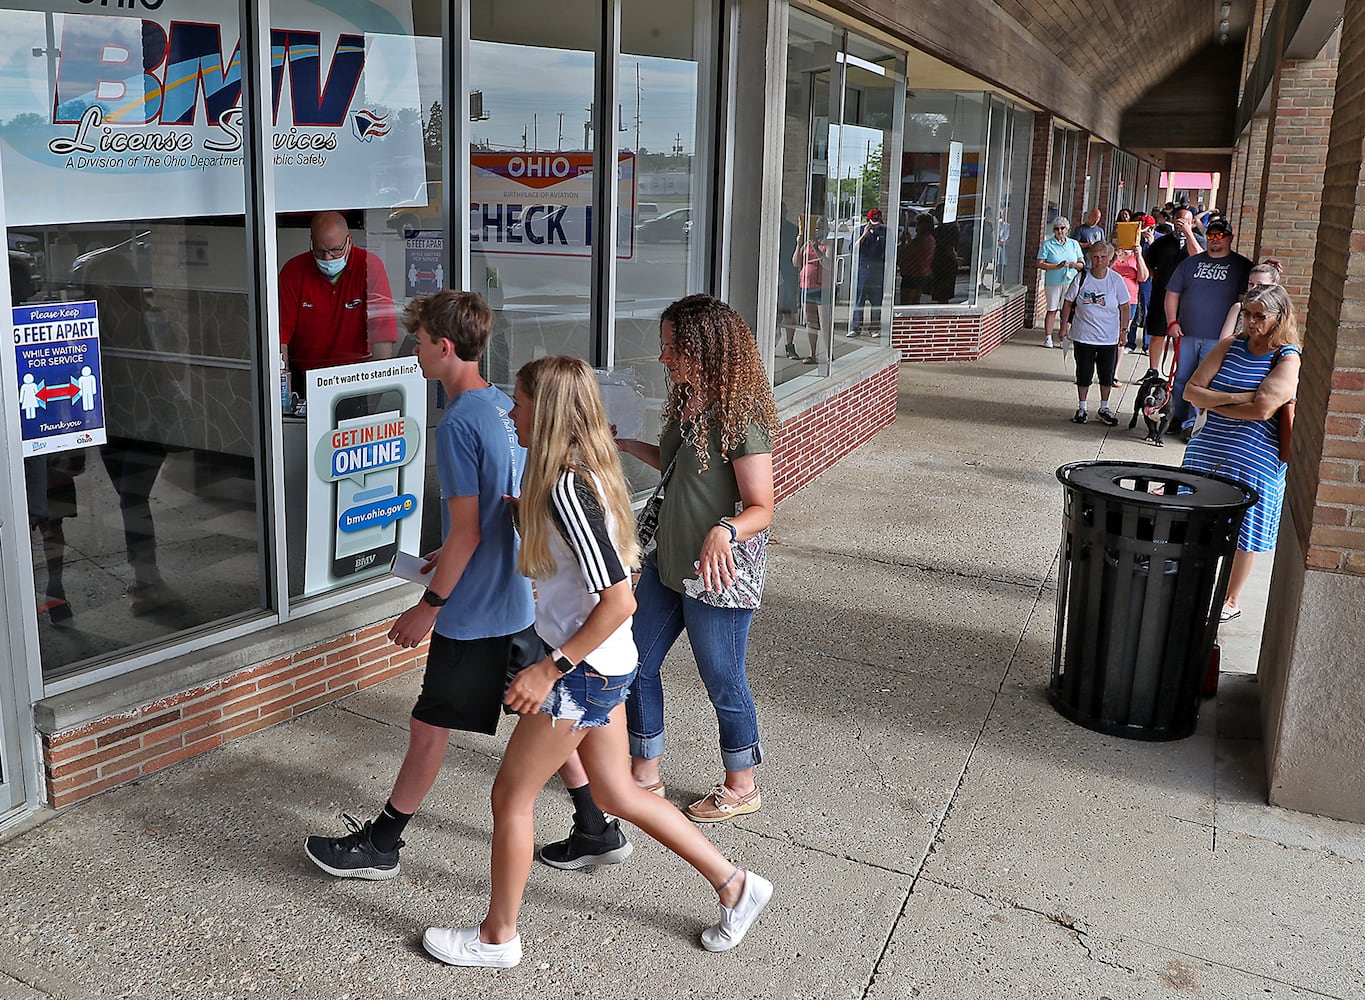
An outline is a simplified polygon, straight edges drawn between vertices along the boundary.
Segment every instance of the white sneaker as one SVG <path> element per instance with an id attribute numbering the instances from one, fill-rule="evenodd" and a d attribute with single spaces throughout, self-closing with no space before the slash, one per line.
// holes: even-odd
<path id="1" fill-rule="evenodd" d="M 1051 336 L 1047 337 L 1043 346 L 1046 348 L 1054 348 L 1053 340 Z"/>
<path id="2" fill-rule="evenodd" d="M 428 928 L 423 935 L 423 946 L 427 952 L 444 963 L 457 966 L 496 968 L 511 968 L 519 964 L 522 958 L 522 943 L 519 935 L 502 944 L 490 944 L 479 941 L 479 926 L 469 928 Z"/>
<path id="3" fill-rule="evenodd" d="M 705 928 L 701 934 L 701 945 L 710 952 L 721 952 L 730 950 L 739 944 L 773 894 L 773 885 L 761 876 L 746 870 L 744 886 L 739 900 L 733 908 L 721 907 L 721 919 L 719 923 Z"/>

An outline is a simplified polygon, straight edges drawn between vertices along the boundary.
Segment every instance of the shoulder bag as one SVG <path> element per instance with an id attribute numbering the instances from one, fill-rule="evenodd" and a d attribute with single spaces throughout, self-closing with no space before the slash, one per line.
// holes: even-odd
<path id="1" fill-rule="evenodd" d="M 1280 462 L 1287 464 L 1290 458 L 1296 399 L 1289 399 L 1276 412 L 1278 431 L 1278 457 Z M 1279 361 L 1283 353 L 1283 347 L 1276 354 L 1272 364 L 1272 369 Z"/>
<path id="2" fill-rule="evenodd" d="M 753 610 L 759 608 L 766 571 L 766 552 L 771 530 L 766 529 L 744 542 L 737 541 L 730 543 L 735 565 L 734 579 L 730 586 L 720 591 L 708 591 L 699 576 L 683 581 L 685 595 L 708 605 L 721 608 Z M 742 512 L 742 508 L 735 511 L 736 516 Z M 694 564 L 699 571 L 699 564 Z"/>
<path id="3" fill-rule="evenodd" d="M 652 552 L 657 547 L 654 540 L 657 530 L 660 511 L 666 488 L 674 469 L 677 454 L 663 473 L 657 486 L 638 514 L 636 520 L 637 535 L 641 549 L 642 558 Z"/>

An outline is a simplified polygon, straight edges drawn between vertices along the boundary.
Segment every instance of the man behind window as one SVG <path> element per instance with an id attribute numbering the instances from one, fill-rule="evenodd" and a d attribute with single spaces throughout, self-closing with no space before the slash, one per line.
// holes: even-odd
<path id="1" fill-rule="evenodd" d="M 397 338 L 397 325 L 389 280 L 380 258 L 353 244 L 344 216 L 332 211 L 316 214 L 310 225 L 311 249 L 290 259 L 280 271 L 280 332 L 282 361 L 294 374 L 294 389 L 303 391 L 303 374 L 309 370 L 393 356 Z"/>

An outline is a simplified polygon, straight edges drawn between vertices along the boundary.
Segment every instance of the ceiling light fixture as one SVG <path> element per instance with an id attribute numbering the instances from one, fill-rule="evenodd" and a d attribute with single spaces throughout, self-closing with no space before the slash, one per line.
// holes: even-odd
<path id="1" fill-rule="evenodd" d="M 1229 18 L 1231 10 L 1231 3 L 1226 0 L 1221 4 L 1220 13 L 1221 18 L 1225 20 Z"/>

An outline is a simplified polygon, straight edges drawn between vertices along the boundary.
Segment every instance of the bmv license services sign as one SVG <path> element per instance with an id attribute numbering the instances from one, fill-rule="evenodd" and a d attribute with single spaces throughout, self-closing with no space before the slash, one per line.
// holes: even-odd
<path id="1" fill-rule="evenodd" d="M 100 375 L 100 347 L 96 301 L 62 303 L 58 302 L 12 307 L 13 339 L 17 365 L 17 397 L 21 421 L 22 455 L 30 456 L 106 443 L 102 385 Z"/>

